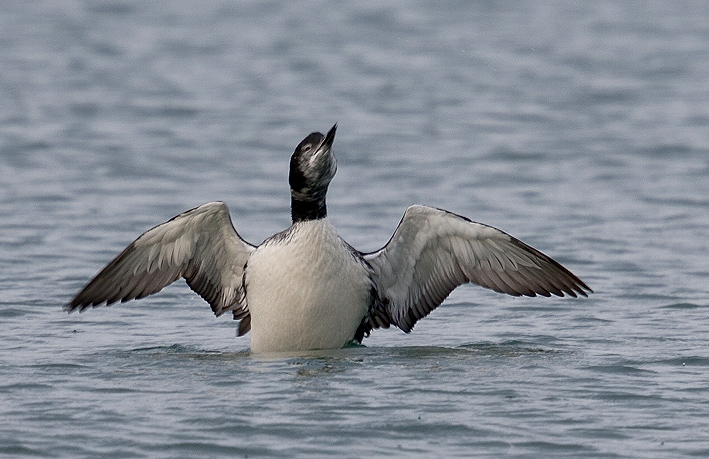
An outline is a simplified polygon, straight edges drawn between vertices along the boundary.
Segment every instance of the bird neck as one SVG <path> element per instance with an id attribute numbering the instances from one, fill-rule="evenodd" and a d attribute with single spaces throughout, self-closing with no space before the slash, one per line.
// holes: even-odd
<path id="1" fill-rule="evenodd" d="M 307 198 L 299 196 L 291 196 L 291 214 L 293 223 L 304 221 L 321 219 L 327 216 L 326 200 L 324 195 L 321 197 L 312 197 Z"/>

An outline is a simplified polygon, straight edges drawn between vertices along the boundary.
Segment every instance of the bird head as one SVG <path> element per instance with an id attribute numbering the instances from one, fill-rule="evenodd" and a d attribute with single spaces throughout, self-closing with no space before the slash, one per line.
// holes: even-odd
<path id="1" fill-rule="evenodd" d="M 337 168 L 336 160 L 332 150 L 337 124 L 335 124 L 325 136 L 319 132 L 313 132 L 300 142 L 291 157 L 289 179 L 292 197 L 301 201 L 319 200 L 325 197 L 329 184 L 335 175 Z"/>

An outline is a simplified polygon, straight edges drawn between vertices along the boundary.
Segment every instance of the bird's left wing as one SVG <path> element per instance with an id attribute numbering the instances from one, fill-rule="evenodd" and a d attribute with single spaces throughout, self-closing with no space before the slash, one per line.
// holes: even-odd
<path id="1" fill-rule="evenodd" d="M 592 291 L 586 284 L 552 258 L 498 229 L 472 221 L 450 212 L 425 206 L 415 205 L 408 208 L 390 241 L 379 251 L 363 255 L 372 268 L 372 277 L 381 301 L 379 314 L 383 313 L 388 320 L 407 333 L 412 329 L 416 321 L 430 313 L 459 285 L 471 282 L 499 292 L 517 296 L 556 295 L 585 296 Z"/>
<path id="2" fill-rule="evenodd" d="M 233 311 L 234 319 L 242 319 L 239 329 L 241 335 L 249 330 L 250 319 L 242 286 L 243 271 L 249 256 L 255 247 L 242 239 L 233 227 L 227 206 L 222 202 L 210 202 L 181 214 L 141 235 L 95 276 L 65 307 L 66 311 L 83 310 L 89 307 L 141 298 L 159 291 L 179 278 L 184 277 L 191 288 L 209 303 L 217 317 L 226 311 Z"/>

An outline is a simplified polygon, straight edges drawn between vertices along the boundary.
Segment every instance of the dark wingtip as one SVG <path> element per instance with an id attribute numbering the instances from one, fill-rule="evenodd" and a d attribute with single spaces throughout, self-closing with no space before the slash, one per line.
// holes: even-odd
<path id="1" fill-rule="evenodd" d="M 63 305 L 62 309 L 66 312 L 71 313 L 77 310 L 77 308 L 80 312 L 87 306 L 81 302 L 78 297 L 75 297 L 70 301 Z"/>
<path id="2" fill-rule="evenodd" d="M 577 278 L 576 277 L 577 283 L 575 290 L 577 292 L 584 297 L 588 297 L 588 295 L 594 293 L 594 290 L 589 287 L 586 283 L 581 280 Z"/>
<path id="3" fill-rule="evenodd" d="M 590 294 L 595 292 L 582 281 L 577 279 L 577 284 L 572 286 L 570 289 L 563 291 L 567 294 L 572 297 L 576 298 L 579 296 L 586 297 Z"/>

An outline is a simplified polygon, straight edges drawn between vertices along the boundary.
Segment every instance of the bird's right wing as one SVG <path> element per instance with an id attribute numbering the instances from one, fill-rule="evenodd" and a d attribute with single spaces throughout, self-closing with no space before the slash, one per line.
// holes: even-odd
<path id="1" fill-rule="evenodd" d="M 141 298 L 159 291 L 179 278 L 184 277 L 191 288 L 209 303 L 217 317 L 226 311 L 233 311 L 234 319 L 242 319 L 239 329 L 240 334 L 248 333 L 250 319 L 242 285 L 244 268 L 250 254 L 256 248 L 240 237 L 233 227 L 227 206 L 222 202 L 210 202 L 181 214 L 141 235 L 95 276 L 65 307 L 66 311 L 83 310 L 89 307 Z"/>
<path id="2" fill-rule="evenodd" d="M 372 276 L 384 310 L 375 311 L 385 319 L 379 321 L 386 326 L 387 321 L 407 332 L 412 329 L 416 321 L 427 315 L 443 301 L 457 286 L 471 282 L 499 292 L 517 296 L 555 295 L 586 296 L 591 290 L 585 283 L 553 259 L 506 233 L 493 227 L 474 222 L 450 212 L 425 206 L 416 205 L 408 208 L 390 241 L 379 251 L 363 255 L 372 268 Z M 379 326 L 374 321 L 371 327 Z"/>

